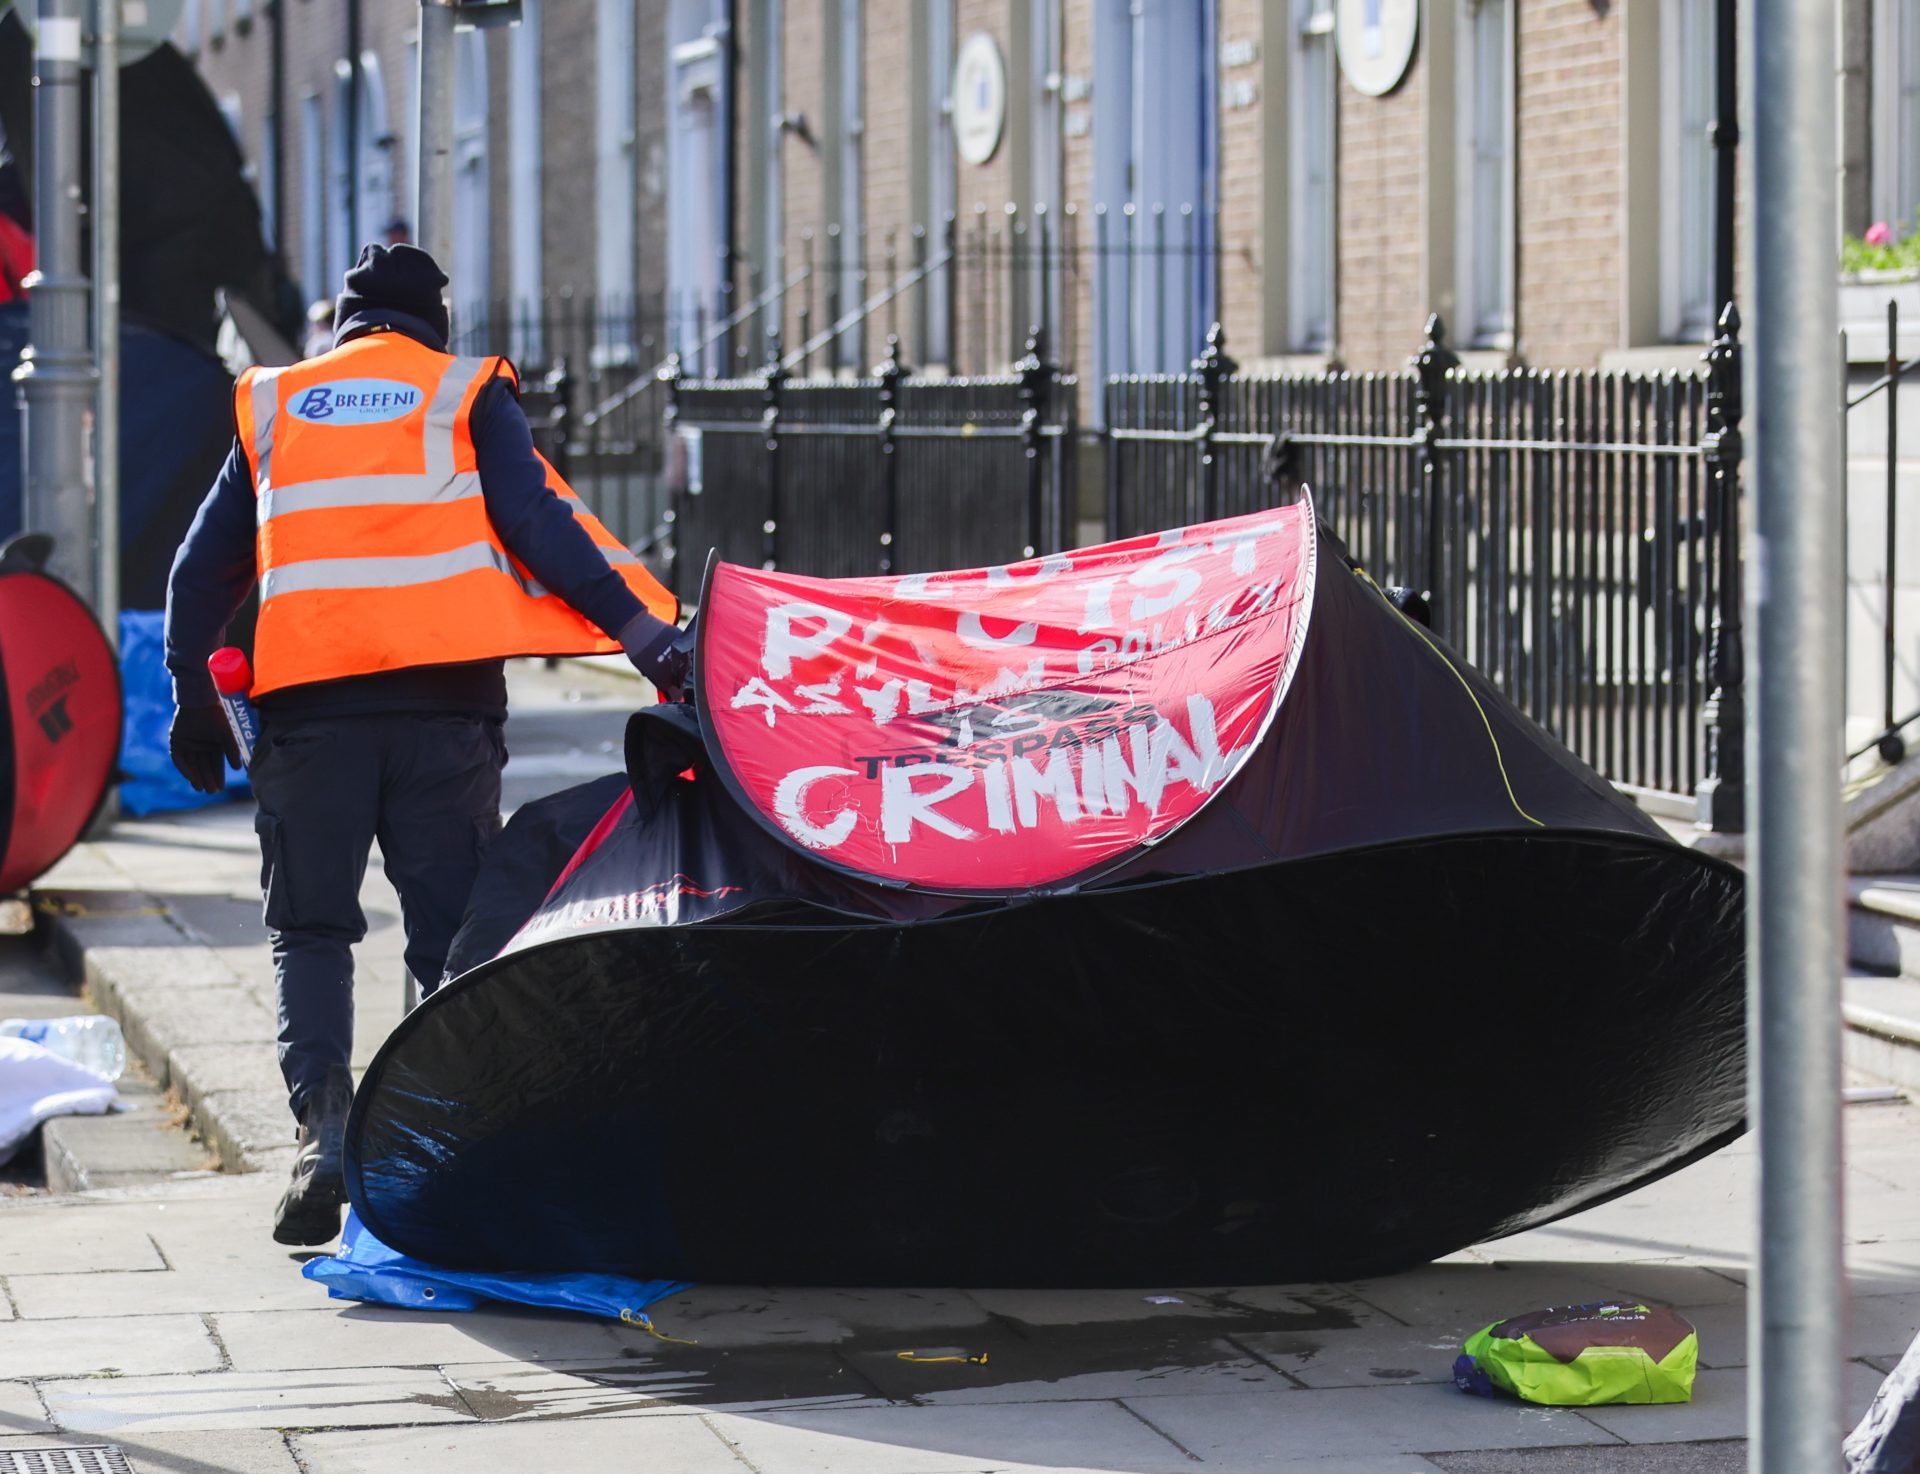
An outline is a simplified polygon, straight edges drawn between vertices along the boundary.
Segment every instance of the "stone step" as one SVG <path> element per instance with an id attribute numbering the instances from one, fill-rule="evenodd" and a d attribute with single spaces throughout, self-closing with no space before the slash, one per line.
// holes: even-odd
<path id="1" fill-rule="evenodd" d="M 139 1186 L 210 1173 L 215 1165 L 207 1150 L 186 1128 L 186 1112 L 157 1085 L 137 1057 L 131 1057 L 118 1084 L 119 1106 L 106 1115 L 54 1117 L 41 1127 L 46 1186 L 53 1194 Z"/>
<path id="2" fill-rule="evenodd" d="M 1920 875 L 1859 875 L 1849 879 L 1849 957 L 1855 967 L 1871 973 L 1920 979 Z"/>
<path id="3" fill-rule="evenodd" d="M 1892 977 L 1853 973 L 1844 980 L 1843 1015 L 1846 1025 L 1843 1044 L 1845 1064 L 1861 1073 L 1909 1090 L 1920 1090 L 1920 981 L 1910 977 Z"/>

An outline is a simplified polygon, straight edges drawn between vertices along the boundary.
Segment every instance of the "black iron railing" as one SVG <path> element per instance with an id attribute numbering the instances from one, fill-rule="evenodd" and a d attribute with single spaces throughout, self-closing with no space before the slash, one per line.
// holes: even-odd
<path id="1" fill-rule="evenodd" d="M 1216 330 L 1188 375 L 1115 377 L 1106 386 L 1108 522 L 1115 537 L 1251 510 L 1311 486 L 1320 513 L 1377 580 L 1426 593 L 1437 629 L 1548 729 L 1619 784 L 1696 799 L 1714 827 L 1739 828 L 1738 318 L 1730 311 L 1700 373 L 1647 375 L 1586 371 L 1463 372 L 1433 318 L 1424 350 L 1400 373 L 1240 376 Z"/>
<path id="2" fill-rule="evenodd" d="M 1904 360 L 1899 357 L 1899 302 L 1891 297 L 1887 304 L 1887 347 L 1883 374 L 1857 393 L 1847 395 L 1844 420 L 1850 423 L 1853 412 L 1877 399 L 1884 414 L 1884 484 L 1883 493 L 1884 549 L 1880 614 L 1880 676 L 1881 680 L 1880 727 L 1875 736 L 1847 752 L 1848 763 L 1875 751 L 1888 764 L 1900 762 L 1907 754 L 1907 730 L 1920 720 L 1920 708 L 1896 714 L 1898 638 L 1897 557 L 1899 521 L 1899 399 L 1903 380 L 1920 367 L 1920 357 Z"/>
<path id="3" fill-rule="evenodd" d="M 885 360 L 867 377 L 823 379 L 791 375 L 775 339 L 766 369 L 752 379 L 694 380 L 668 369 L 666 422 L 675 467 L 666 560 L 675 591 L 692 599 L 709 550 L 730 561 L 829 576 L 912 572 L 1015 561 L 1069 542 L 1074 380 L 1051 366 L 1037 337 L 1013 375 L 932 379 L 912 374 L 893 339 Z"/>

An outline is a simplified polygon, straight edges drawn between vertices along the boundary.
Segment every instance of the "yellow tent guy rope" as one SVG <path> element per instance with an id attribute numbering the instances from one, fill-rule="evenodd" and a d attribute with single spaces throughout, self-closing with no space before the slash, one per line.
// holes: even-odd
<path id="1" fill-rule="evenodd" d="M 656 1328 L 649 1317 L 644 1312 L 622 1308 L 619 1318 L 622 1323 L 642 1329 L 658 1340 L 672 1344 L 691 1346 L 699 1344 L 696 1340 L 690 1340 L 672 1337 L 667 1335 Z"/>
<path id="2" fill-rule="evenodd" d="M 1443 650 L 1418 623 L 1387 599 L 1379 586 L 1363 568 L 1354 564 L 1354 571 L 1380 594 L 1386 606 L 1437 655 L 1468 696 L 1485 727 L 1505 790 L 1511 804 L 1522 817 L 1535 826 L 1545 828 L 1545 824 L 1525 810 L 1518 800 L 1505 764 L 1500 745 L 1485 710 L 1471 686 Z"/>
<path id="3" fill-rule="evenodd" d="M 981 1353 L 973 1355 L 953 1354 L 923 1355 L 914 1351 L 908 1350 L 896 1353 L 898 1359 L 918 1364 L 950 1363 L 971 1364 L 985 1366 L 988 1362 L 988 1353 Z"/>

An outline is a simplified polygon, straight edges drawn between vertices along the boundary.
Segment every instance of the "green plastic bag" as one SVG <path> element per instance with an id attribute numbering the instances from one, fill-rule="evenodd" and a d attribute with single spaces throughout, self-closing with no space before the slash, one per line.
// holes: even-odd
<path id="1" fill-rule="evenodd" d="M 1559 1407 L 1690 1402 L 1698 1357 L 1698 1336 L 1693 1326 L 1672 1309 L 1628 1302 L 1604 1302 L 1568 1307 L 1554 1307 L 1493 1324 L 1469 1338 L 1454 1368 L 1456 1386 L 1486 1397 L 1503 1391 L 1533 1403 Z"/>

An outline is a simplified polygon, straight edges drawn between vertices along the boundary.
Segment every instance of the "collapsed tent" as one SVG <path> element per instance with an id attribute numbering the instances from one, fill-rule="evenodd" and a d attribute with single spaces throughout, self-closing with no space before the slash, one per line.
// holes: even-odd
<path id="1" fill-rule="evenodd" d="M 946 574 L 830 581 L 717 565 L 702 599 L 695 705 L 658 706 L 630 720 L 626 772 L 527 807 L 496 842 L 454 953 L 460 976 L 402 1022 L 368 1070 L 348 1125 L 347 1184 L 359 1216 L 385 1244 L 436 1265 L 767 1283 L 1010 1285 L 1275 1282 L 1387 1272 L 1580 1209 L 1686 1164 L 1739 1133 L 1744 1095 L 1741 876 L 1679 846 L 1350 567 L 1304 501 L 1278 510 L 1005 567 Z"/>
<path id="2" fill-rule="evenodd" d="M 121 703 L 119 680 L 112 650 L 89 608 L 70 588 L 41 569 L 53 545 L 44 536 L 21 536 L 0 549 L 0 725 L 0 895 L 16 890 L 43 874 L 77 842 L 100 805 L 113 772 L 120 739 Z"/>

